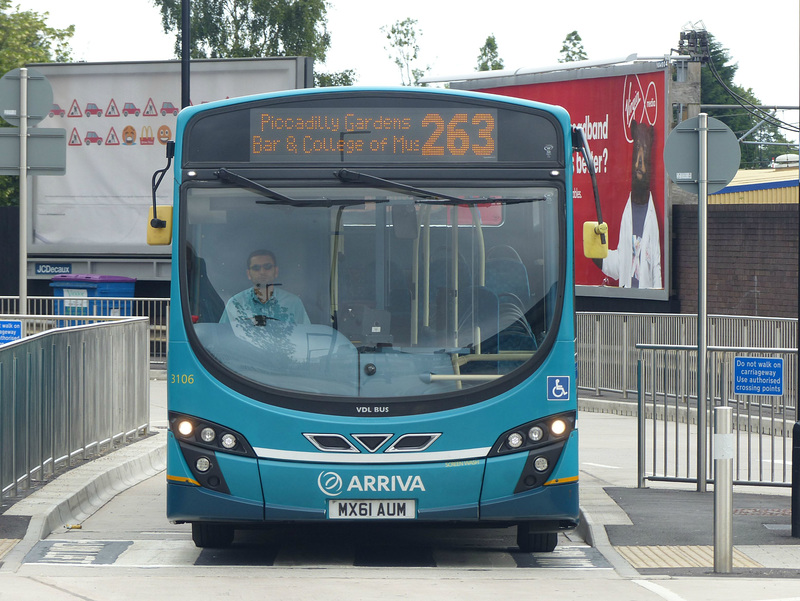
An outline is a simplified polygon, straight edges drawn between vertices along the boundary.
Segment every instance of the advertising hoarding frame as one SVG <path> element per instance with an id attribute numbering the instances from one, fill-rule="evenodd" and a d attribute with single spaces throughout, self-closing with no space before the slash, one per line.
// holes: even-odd
<path id="1" fill-rule="evenodd" d="M 67 132 L 67 172 L 58 184 L 34 177 L 29 188 L 29 210 L 26 231 L 30 256 L 27 269 L 29 279 L 44 279 L 49 276 L 37 272 L 36 263 L 70 264 L 72 272 L 103 273 L 111 272 L 144 279 L 169 280 L 169 258 L 162 247 L 147 246 L 145 225 L 149 208 L 152 204 L 150 185 L 152 172 L 163 166 L 165 141 L 161 136 L 162 131 L 173 135 L 181 98 L 180 60 L 156 61 L 34 64 L 53 85 L 53 106 L 42 123 L 61 125 Z M 192 104 L 199 104 L 230 97 L 313 86 L 313 60 L 304 56 L 248 59 L 213 59 L 192 61 Z M 171 204 L 173 190 L 167 186 L 158 192 L 160 204 Z"/>
<path id="2" fill-rule="evenodd" d="M 584 205 L 594 204 L 590 185 L 580 183 L 583 177 L 588 183 L 588 176 L 576 171 L 575 225 L 576 263 L 576 296 L 668 301 L 671 282 L 670 226 L 671 204 L 668 194 L 669 181 L 662 159 L 664 144 L 669 133 L 672 119 L 672 108 L 670 99 L 671 63 L 664 59 L 639 61 L 622 64 L 574 68 L 565 63 L 563 70 L 514 75 L 506 73 L 498 77 L 491 77 L 490 72 L 476 73 L 476 79 L 451 82 L 450 87 L 456 89 L 475 90 L 521 97 L 563 106 L 569 112 L 573 125 L 583 125 L 585 121 L 596 128 L 604 125 L 611 129 L 619 119 L 627 120 L 638 109 L 642 109 L 651 90 L 645 85 L 640 94 L 624 94 L 632 90 L 627 89 L 618 97 L 609 98 L 603 97 L 600 106 L 593 107 L 590 116 L 585 104 L 590 89 L 611 85 L 619 80 L 628 89 L 627 83 L 643 78 L 655 83 L 654 89 L 658 95 L 654 108 L 658 115 L 654 120 L 654 138 L 657 142 L 651 148 L 650 164 L 653 199 L 657 208 L 660 237 L 661 267 L 661 288 L 635 288 L 589 282 L 582 276 L 585 270 L 590 273 L 594 267 L 587 268 L 581 248 L 582 221 L 589 220 Z M 587 134 L 590 149 L 595 157 L 595 165 L 598 170 L 598 183 L 604 220 L 608 222 L 611 232 L 609 248 L 614 249 L 618 242 L 620 223 L 618 215 L 620 206 L 612 207 L 612 203 L 619 203 L 618 197 L 609 194 L 609 184 L 603 182 L 603 167 L 606 173 L 621 169 L 630 172 L 630 163 L 618 158 L 615 162 L 597 165 L 604 148 Z M 578 102 L 570 101 L 570 95 L 582 96 Z M 659 201 L 654 196 L 660 192 L 663 201 Z M 564 88 L 574 82 L 572 89 Z M 621 116 L 628 110 L 628 117 Z M 630 160 L 630 152 L 626 156 Z"/>

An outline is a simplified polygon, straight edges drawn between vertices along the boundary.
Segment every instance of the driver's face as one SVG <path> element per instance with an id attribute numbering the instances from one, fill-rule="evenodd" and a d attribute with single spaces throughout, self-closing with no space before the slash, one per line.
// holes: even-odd
<path id="1" fill-rule="evenodd" d="M 278 275 L 278 268 L 271 256 L 267 255 L 258 255 L 250 258 L 250 264 L 247 271 L 247 275 L 251 282 L 257 285 L 267 285 L 273 283 L 276 279 Z"/>

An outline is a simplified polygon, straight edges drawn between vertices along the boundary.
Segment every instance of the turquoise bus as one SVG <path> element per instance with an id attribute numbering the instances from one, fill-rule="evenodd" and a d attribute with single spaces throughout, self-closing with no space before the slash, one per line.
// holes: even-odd
<path id="1" fill-rule="evenodd" d="M 573 135 L 568 114 L 561 108 L 522 100 L 449 90 L 325 88 L 250 96 L 190 107 L 179 113 L 174 148 L 174 207 L 153 207 L 149 236 L 153 244 L 172 244 L 172 290 L 169 334 L 167 516 L 176 523 L 191 523 L 194 543 L 201 548 L 231 545 L 236 529 L 295 522 L 370 521 L 517 526 L 517 543 L 522 551 L 553 551 L 559 533 L 578 524 L 578 448 L 573 269 L 572 165 Z"/>

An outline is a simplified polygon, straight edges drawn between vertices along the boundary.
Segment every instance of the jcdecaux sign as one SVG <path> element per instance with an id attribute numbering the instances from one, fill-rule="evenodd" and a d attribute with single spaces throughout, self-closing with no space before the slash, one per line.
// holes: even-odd
<path id="1" fill-rule="evenodd" d="M 36 275 L 47 275 L 72 274 L 72 264 L 68 263 L 37 263 L 35 266 L 35 271 Z"/>

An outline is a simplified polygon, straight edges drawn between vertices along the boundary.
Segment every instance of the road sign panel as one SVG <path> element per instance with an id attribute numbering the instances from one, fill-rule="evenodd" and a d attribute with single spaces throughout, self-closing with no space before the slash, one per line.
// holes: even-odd
<path id="1" fill-rule="evenodd" d="M 62 128 L 28 128 L 28 155 L 27 159 L 29 175 L 64 175 L 66 171 L 66 131 Z M 0 128 L 0 175 L 19 175 L 20 164 L 19 137 L 19 128 Z"/>
<path id="2" fill-rule="evenodd" d="M 19 320 L 0 320 L 0 345 L 18 340 L 22 338 L 22 322 Z"/>
<path id="3" fill-rule="evenodd" d="M 681 122 L 669 135 L 666 141 L 663 154 L 665 167 L 671 179 L 681 188 L 691 193 L 698 194 L 699 188 L 699 116 Z M 712 117 L 708 117 L 708 159 L 707 163 L 708 194 L 724 189 L 736 174 L 740 163 L 741 153 L 737 138 L 727 125 Z"/>
<path id="4" fill-rule="evenodd" d="M 27 96 L 27 109 L 28 125 L 33 126 L 48 116 L 53 104 L 53 93 L 51 85 L 44 75 L 37 71 L 29 68 L 28 73 Z M 22 113 L 20 109 L 20 68 L 8 72 L 0 78 L 0 116 L 10 124 L 15 126 L 19 126 Z"/>
<path id="5" fill-rule="evenodd" d="M 758 357 L 742 357 L 734 357 L 734 394 L 766 396 L 782 396 L 784 387 L 783 368 L 784 362 L 783 358 Z"/>

